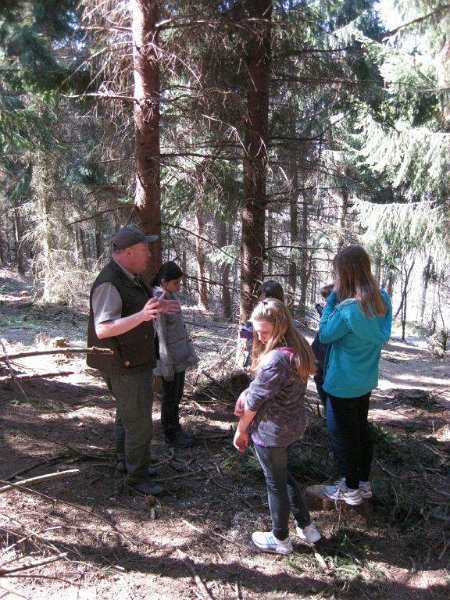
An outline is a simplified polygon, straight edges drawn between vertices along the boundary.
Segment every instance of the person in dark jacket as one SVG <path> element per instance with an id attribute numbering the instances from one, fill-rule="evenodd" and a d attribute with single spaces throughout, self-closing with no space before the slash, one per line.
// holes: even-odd
<path id="1" fill-rule="evenodd" d="M 123 474 L 126 486 L 143 495 L 159 495 L 164 489 L 150 480 L 150 444 L 152 436 L 152 385 L 153 369 L 156 365 L 155 333 L 151 322 L 161 314 L 180 311 L 178 302 L 151 297 L 151 292 L 139 275 L 145 270 L 150 256 L 149 244 L 158 237 L 144 234 L 140 229 L 128 227 L 118 231 L 114 237 L 112 259 L 101 271 L 92 285 L 90 297 L 90 310 L 88 328 L 88 345 L 112 349 L 112 355 L 88 354 L 87 362 L 89 366 L 99 370 L 116 402 L 115 432 L 119 474 Z"/>
<path id="2" fill-rule="evenodd" d="M 258 302 L 270 298 L 276 299 L 284 303 L 285 301 L 285 297 L 283 289 L 280 283 L 275 280 L 267 280 L 262 283 L 257 292 Z M 240 330 L 239 337 L 247 340 L 243 354 L 242 367 L 246 368 L 250 366 L 251 362 L 253 337 L 253 326 L 250 320 L 245 325 L 241 325 Z M 293 326 L 297 327 L 298 323 L 293 320 Z"/>
<path id="3" fill-rule="evenodd" d="M 345 458 L 342 439 L 336 423 L 331 402 L 323 388 L 324 374 L 324 365 L 327 353 L 329 350 L 329 345 L 320 342 L 318 332 L 311 345 L 313 351 L 316 359 L 316 370 L 314 375 L 314 379 L 318 395 L 323 405 L 326 417 L 327 430 L 333 456 L 339 475 L 339 479 L 343 478 L 345 474 L 346 468 Z M 316 308 L 321 318 L 327 298 L 333 289 L 333 285 L 329 284 L 324 286 L 320 289 L 321 301 L 315 305 Z"/>

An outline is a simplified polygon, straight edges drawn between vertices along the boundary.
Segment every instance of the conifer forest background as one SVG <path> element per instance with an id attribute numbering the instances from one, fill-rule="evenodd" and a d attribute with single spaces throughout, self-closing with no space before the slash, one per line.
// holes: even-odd
<path id="1" fill-rule="evenodd" d="M 0 599 L 71 600 L 447 600 L 449 579 L 449 458 L 450 356 L 447 343 L 450 314 L 450 3 L 439 0 L 0 0 Z M 249 383 L 249 372 L 236 362 L 239 324 L 248 320 L 261 281 L 272 278 L 283 284 L 290 310 L 310 343 L 317 330 L 319 287 L 333 282 L 332 256 L 348 243 L 360 243 L 369 251 L 378 283 L 392 295 L 395 319 L 392 338 L 381 350 L 379 388 L 373 391 L 369 416 L 375 446 L 372 475 L 373 498 L 354 508 L 324 499 L 319 490 L 339 476 L 331 458 L 325 418 L 311 377 L 305 398 L 309 425 L 294 453 L 292 466 L 323 539 L 309 546 L 292 535 L 294 552 L 287 557 L 258 553 L 250 543 L 252 530 L 270 527 L 265 481 L 251 448 L 241 455 L 232 447 L 235 400 Z M 151 453 L 155 479 L 167 491 L 160 499 L 133 495 L 117 488 L 114 437 L 115 404 L 98 372 L 86 366 L 86 333 L 90 286 L 110 255 L 113 232 L 129 223 L 158 236 L 145 277 L 148 282 L 163 260 L 176 260 L 184 270 L 181 307 L 201 363 L 188 373 L 180 410 L 182 425 L 196 434 L 191 448 L 167 447 L 160 424 L 160 399 L 155 385 Z"/>
<path id="2" fill-rule="evenodd" d="M 0 264 L 34 276 L 37 293 L 46 301 L 73 304 L 86 299 L 91 279 L 110 253 L 110 237 L 117 228 L 131 222 L 161 236 L 161 243 L 156 245 L 148 274 L 169 258 L 182 264 L 191 301 L 232 321 L 245 320 L 254 302 L 254 292 L 264 277 L 278 279 L 286 289 L 293 312 L 300 318 L 311 316 L 320 286 L 332 280 L 331 258 L 340 246 L 353 242 L 362 243 L 371 254 L 379 281 L 393 296 L 397 322 L 404 335 L 418 327 L 432 333 L 448 327 L 448 265 L 450 70 L 449 5 L 437 0 L 399 0 L 389 9 L 397 15 L 393 29 L 384 17 L 387 7 L 368 0 L 338 1 L 254 0 L 231 1 L 3 0 L 0 12 Z"/>

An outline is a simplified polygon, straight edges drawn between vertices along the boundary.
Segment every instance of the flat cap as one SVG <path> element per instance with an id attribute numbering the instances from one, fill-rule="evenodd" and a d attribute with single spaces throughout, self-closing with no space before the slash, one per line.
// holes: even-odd
<path id="1" fill-rule="evenodd" d="M 158 235 L 147 235 L 139 229 L 132 227 L 128 227 L 118 230 L 112 239 L 112 245 L 114 250 L 122 250 L 132 246 L 139 243 L 149 243 L 154 241 L 158 239 Z"/>

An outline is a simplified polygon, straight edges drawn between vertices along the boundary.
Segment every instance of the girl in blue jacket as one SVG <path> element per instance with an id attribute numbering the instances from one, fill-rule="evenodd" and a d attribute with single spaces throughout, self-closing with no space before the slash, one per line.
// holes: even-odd
<path id="1" fill-rule="evenodd" d="M 342 438 L 346 465 L 346 476 L 334 485 L 325 487 L 325 494 L 330 498 L 344 501 L 350 505 L 357 505 L 373 495 L 369 481 L 373 451 L 373 446 L 368 421 L 368 412 L 371 393 L 378 383 L 378 366 L 383 344 L 388 341 L 391 332 L 392 312 L 391 300 L 387 293 L 379 288 L 371 270 L 370 259 L 366 251 L 359 245 L 351 245 L 342 249 L 334 258 L 335 283 L 334 289 L 329 296 L 319 323 L 319 341 L 330 345 L 324 368 L 325 375 L 323 387 L 330 399 L 338 428 Z"/>

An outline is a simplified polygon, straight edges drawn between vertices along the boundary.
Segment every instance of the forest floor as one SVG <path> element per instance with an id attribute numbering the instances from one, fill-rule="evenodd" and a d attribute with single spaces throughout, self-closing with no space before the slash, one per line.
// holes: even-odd
<path id="1" fill-rule="evenodd" d="M 44 355 L 13 360 L 15 371 L 36 377 L 12 382 L 5 362 L 0 362 L 0 598 L 107 600 L 170 600 L 202 598 L 267 600 L 288 599 L 449 599 L 449 525 L 450 473 L 448 460 L 450 400 L 450 358 L 435 359 L 423 340 L 411 339 L 405 344 L 394 337 L 383 352 L 379 390 L 374 393 L 370 416 L 376 445 L 373 474 L 374 498 L 358 508 L 336 507 L 332 501 L 312 513 L 324 537 L 314 548 L 302 543 L 292 534 L 295 552 L 286 557 L 256 552 L 249 539 L 253 530 L 270 527 L 264 480 L 252 451 L 239 455 L 232 446 L 233 408 L 236 397 L 246 383 L 246 377 L 233 368 L 236 326 L 229 326 L 210 315 L 189 308 L 187 318 L 202 360 L 198 371 L 189 375 L 182 415 L 184 423 L 197 434 L 196 444 L 190 449 L 171 451 L 164 445 L 159 426 L 159 401 L 155 399 L 152 455 L 159 471 L 157 479 L 168 491 L 155 505 L 140 497 L 117 493 L 112 483 L 115 468 L 113 434 L 114 403 L 96 372 L 86 367 L 84 355 Z M 56 336 L 65 338 L 71 346 L 85 346 L 86 314 L 61 306 L 35 303 L 29 283 L 4 269 L 0 274 L 0 334 L 8 354 L 35 349 L 50 349 Z M 304 487 L 334 480 L 323 416 L 319 415 L 313 382 L 308 385 L 309 428 L 295 455 L 295 470 Z M 5 490 L 5 484 L 54 473 L 55 477 Z M 44 378 L 35 375 L 56 372 L 60 374 Z"/>

